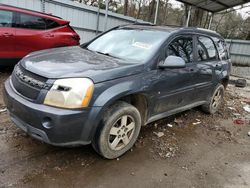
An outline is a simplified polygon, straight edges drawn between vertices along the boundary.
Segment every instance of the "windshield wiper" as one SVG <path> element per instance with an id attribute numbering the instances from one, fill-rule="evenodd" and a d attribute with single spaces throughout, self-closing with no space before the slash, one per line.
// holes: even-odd
<path id="1" fill-rule="evenodd" d="M 98 51 L 94 51 L 94 52 L 107 56 L 115 58 L 121 59 L 123 59 L 112 55 L 109 53 L 105 53 Z"/>

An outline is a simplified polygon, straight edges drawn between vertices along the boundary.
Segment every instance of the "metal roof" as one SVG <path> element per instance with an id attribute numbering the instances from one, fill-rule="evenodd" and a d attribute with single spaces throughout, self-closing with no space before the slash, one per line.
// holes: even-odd
<path id="1" fill-rule="evenodd" d="M 250 2 L 250 0 L 177 0 L 177 1 L 191 5 L 195 7 L 200 8 L 202 9 L 213 13 L 228 9 L 236 6 L 244 4 Z"/>

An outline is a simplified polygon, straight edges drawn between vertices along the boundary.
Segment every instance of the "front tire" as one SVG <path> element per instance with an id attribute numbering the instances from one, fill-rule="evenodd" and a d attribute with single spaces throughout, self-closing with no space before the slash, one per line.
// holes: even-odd
<path id="1" fill-rule="evenodd" d="M 218 84 L 215 89 L 213 93 L 208 102 L 208 103 L 205 104 L 201 106 L 203 111 L 210 114 L 215 114 L 213 113 L 217 112 L 221 105 L 223 101 L 224 95 L 224 90 L 225 90 L 223 85 L 222 84 Z"/>
<path id="2" fill-rule="evenodd" d="M 94 139 L 92 143 L 93 147 L 99 154 L 108 159 L 113 159 L 119 157 L 128 151 L 133 146 L 136 141 L 140 131 L 141 125 L 141 117 L 139 111 L 132 105 L 125 102 L 119 101 L 110 107 L 105 114 L 101 122 Z"/>

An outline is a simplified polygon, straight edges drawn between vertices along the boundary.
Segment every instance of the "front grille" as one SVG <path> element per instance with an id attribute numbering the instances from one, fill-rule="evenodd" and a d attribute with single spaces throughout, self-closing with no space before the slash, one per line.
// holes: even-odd
<path id="1" fill-rule="evenodd" d="M 17 92 L 26 97 L 33 100 L 37 99 L 38 96 L 42 88 L 43 89 L 47 89 L 47 91 L 50 87 L 50 85 L 46 83 L 47 79 L 45 78 L 30 72 L 26 70 L 22 67 L 19 65 L 17 65 L 14 70 L 12 74 L 12 82 L 13 86 Z"/>

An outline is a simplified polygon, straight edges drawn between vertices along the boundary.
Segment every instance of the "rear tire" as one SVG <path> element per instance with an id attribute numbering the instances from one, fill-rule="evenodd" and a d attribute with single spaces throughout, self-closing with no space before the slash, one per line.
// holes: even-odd
<path id="1" fill-rule="evenodd" d="M 210 114 L 214 114 L 220 107 L 223 101 L 224 93 L 224 86 L 222 84 L 218 84 L 215 89 L 212 95 L 207 103 L 201 106 L 203 111 Z"/>
<path id="2" fill-rule="evenodd" d="M 132 148 L 138 137 L 140 131 L 141 125 L 141 117 L 139 111 L 133 106 L 125 102 L 119 101 L 111 106 L 104 115 L 96 134 L 94 139 L 92 142 L 93 147 L 99 154 L 108 159 L 113 159 L 119 157 L 125 153 Z"/>

